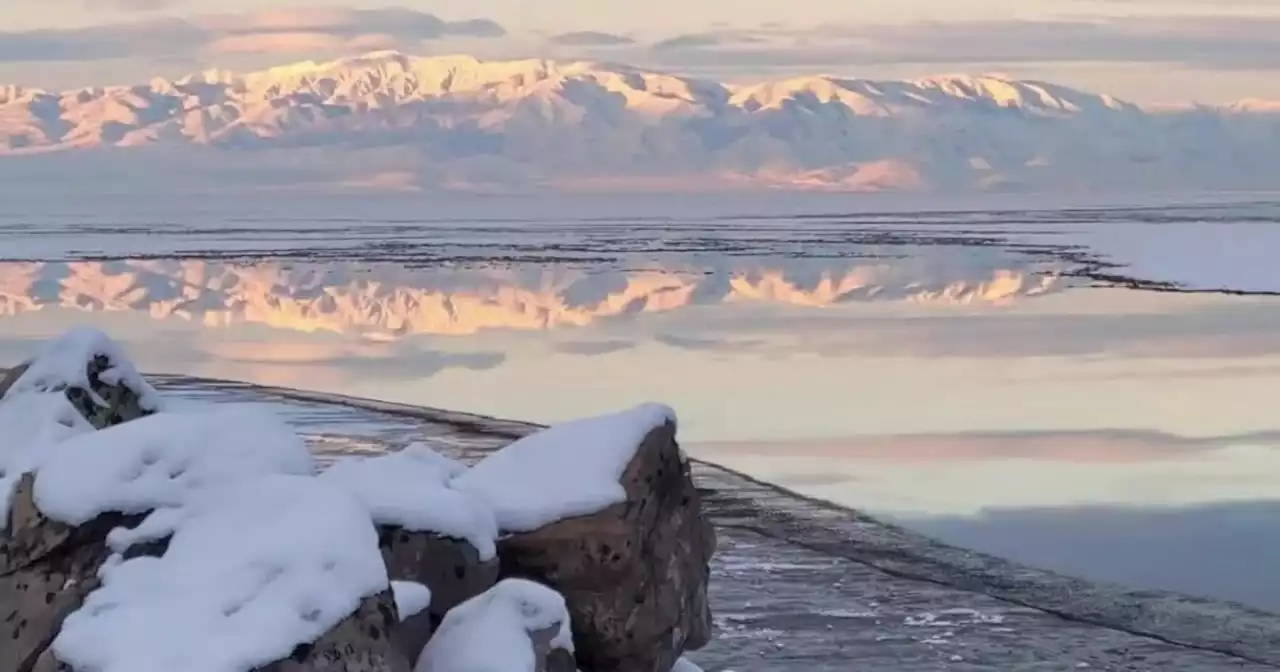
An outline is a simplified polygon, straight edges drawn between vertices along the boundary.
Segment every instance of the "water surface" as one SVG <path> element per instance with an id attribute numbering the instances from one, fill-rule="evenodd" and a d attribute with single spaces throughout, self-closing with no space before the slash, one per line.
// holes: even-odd
<path id="1" fill-rule="evenodd" d="M 584 205 L 543 206 L 334 203 L 273 206 L 260 214 L 210 202 L 97 210 L 37 204 L 9 211 L 0 223 L 0 361 L 18 361 L 50 335 L 78 322 L 97 324 L 125 342 L 145 370 L 245 380 L 549 422 L 655 399 L 676 405 L 690 452 L 805 493 L 872 512 L 950 541 L 1086 577 L 1218 596 L 1280 610 L 1280 589 L 1268 574 L 1280 556 L 1275 509 L 1280 496 L 1280 428 L 1269 393 L 1280 383 L 1280 299 L 1261 294 L 1186 293 L 1125 288 L 1271 290 L 1275 265 L 1260 263 L 1280 214 L 1270 203 L 976 209 L 883 207 L 821 199 L 742 209 L 731 204 Z"/>

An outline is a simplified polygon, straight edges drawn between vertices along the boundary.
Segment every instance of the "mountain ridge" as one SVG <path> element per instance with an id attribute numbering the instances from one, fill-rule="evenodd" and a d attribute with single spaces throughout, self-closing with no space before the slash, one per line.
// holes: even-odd
<path id="1" fill-rule="evenodd" d="M 848 190 L 983 189 L 1039 188 L 1112 181 L 1140 165 L 1152 184 L 1257 178 L 1280 173 L 1269 158 L 1280 143 L 1280 104 L 1246 100 L 1226 107 L 1150 110 L 1117 98 L 1045 82 L 994 75 L 945 75 L 900 81 L 814 75 L 739 85 L 601 62 L 534 59 L 489 62 L 465 55 L 421 57 L 383 50 L 327 62 L 305 61 L 247 73 L 211 70 L 141 84 L 52 91 L 0 84 L 0 158 L 91 149 L 201 147 L 217 150 L 274 150 L 325 147 L 343 151 L 399 149 L 403 155 L 392 170 L 366 168 L 337 182 L 369 185 L 383 172 L 412 174 L 408 184 L 499 182 L 578 184 L 607 177 L 620 184 L 634 177 L 685 174 L 724 184 Z M 1209 158 L 1235 159 L 1226 176 Z"/>

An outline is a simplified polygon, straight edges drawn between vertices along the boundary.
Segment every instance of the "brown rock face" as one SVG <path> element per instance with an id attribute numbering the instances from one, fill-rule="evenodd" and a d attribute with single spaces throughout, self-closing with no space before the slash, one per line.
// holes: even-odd
<path id="1" fill-rule="evenodd" d="M 107 513 L 80 527 L 71 527 L 45 517 L 36 509 L 33 499 L 34 478 L 28 475 L 20 483 L 15 493 L 8 526 L 0 535 L 0 670 L 7 672 L 31 672 L 39 660 L 41 669 L 55 669 L 47 652 L 66 617 L 80 607 L 88 594 L 98 586 L 97 572 L 110 553 L 104 540 L 114 527 L 135 525 L 142 517 Z"/>
<path id="2" fill-rule="evenodd" d="M 261 668 L 262 672 L 412 672 L 412 663 L 392 644 L 391 633 L 398 621 L 392 592 L 388 590 L 363 600 L 357 611 L 314 643 L 298 647 L 290 658 Z"/>
<path id="3" fill-rule="evenodd" d="M 418 582 L 431 589 L 432 599 L 428 609 L 405 620 L 392 630 L 392 639 L 396 646 L 411 663 L 415 662 L 449 609 L 484 592 L 496 584 L 499 572 L 498 559 L 482 561 L 477 550 L 468 542 L 424 532 L 412 532 L 395 527 L 382 527 L 380 531 L 380 545 L 390 580 Z"/>
<path id="4" fill-rule="evenodd" d="M 702 513 L 700 497 L 692 481 L 689 468 L 675 440 L 675 426 L 670 423 L 647 434 L 622 479 L 628 501 L 590 516 L 560 521 L 533 532 L 511 536 L 499 542 L 502 576 L 533 579 L 556 589 L 565 596 L 571 616 L 579 667 L 590 672 L 669 672 L 684 651 L 701 648 L 710 640 L 712 627 L 707 594 L 709 562 L 715 550 L 715 530 Z"/>

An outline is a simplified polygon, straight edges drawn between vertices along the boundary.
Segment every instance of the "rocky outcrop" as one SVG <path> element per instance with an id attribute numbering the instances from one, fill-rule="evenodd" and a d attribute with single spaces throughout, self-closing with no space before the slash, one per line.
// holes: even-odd
<path id="1" fill-rule="evenodd" d="M 331 466 L 321 474 L 301 437 L 277 419 L 262 416 L 167 412 L 141 420 L 161 408 L 155 392 L 104 334 L 82 329 L 53 342 L 42 355 L 4 376 L 1 402 L 12 420 L 28 416 L 23 403 L 55 407 L 58 413 L 35 417 L 31 437 L 11 441 L 4 495 L 14 486 L 0 529 L 0 672 L 66 672 L 168 665 L 183 655 L 237 669 L 260 665 L 260 672 L 412 672 L 473 672 L 478 669 L 533 669 L 540 672 L 668 672 L 685 651 L 706 645 L 712 631 L 706 590 L 716 541 L 675 435 L 674 412 L 656 405 L 570 423 L 522 440 L 471 468 L 422 447 Z M 219 580 L 230 575 L 281 587 L 224 599 Z M 201 618 L 223 623 L 236 637 L 212 642 Z M 264 629 L 254 615 L 277 614 L 281 627 Z M 173 647 L 131 645 L 154 636 Z M 45 427 L 72 427 L 76 434 L 44 433 Z M 118 565 L 112 550 L 128 547 Z M 300 608 L 322 594 L 319 606 Z"/>
<path id="2" fill-rule="evenodd" d="M 98 572 L 111 553 L 106 541 L 108 533 L 119 527 L 134 527 L 144 516 L 136 515 L 105 514 L 82 526 L 67 526 L 40 514 L 33 500 L 34 477 L 25 475 L 16 492 L 6 531 L 0 535 L 0 626 L 0 670 L 7 672 L 75 672 L 71 667 L 56 660 L 51 647 L 65 619 L 84 604 L 87 596 L 100 586 Z M 399 621 L 390 589 L 363 600 L 357 611 L 312 644 L 298 647 L 290 658 L 262 667 L 263 672 L 411 672 L 413 659 L 395 645 L 392 634 Z M 133 547 L 124 556 L 163 555 L 167 543 L 160 541 Z"/>
<path id="3" fill-rule="evenodd" d="M 674 422 L 649 431 L 621 478 L 627 500 L 592 515 L 559 521 L 532 532 L 512 535 L 499 541 L 502 577 L 524 577 L 549 585 L 564 595 L 572 620 L 578 666 L 592 672 L 669 672 L 684 651 L 699 649 L 711 639 L 712 627 L 708 598 L 709 562 L 715 550 L 715 531 L 702 512 L 699 494 L 692 481 L 688 462 L 676 442 Z"/>
<path id="4" fill-rule="evenodd" d="M 415 661 L 449 611 L 456 606 L 487 591 L 497 583 L 499 572 L 498 559 L 482 560 L 476 548 L 466 541 L 448 538 L 433 533 L 408 531 L 397 527 L 383 526 L 380 530 L 380 546 L 391 581 L 409 581 L 422 584 L 431 591 L 431 602 L 428 609 L 404 619 L 392 630 L 392 641 L 409 661 Z"/>
<path id="5" fill-rule="evenodd" d="M 38 512 L 34 502 L 34 478 L 28 475 L 21 480 L 13 498 L 8 524 L 0 536 L 0 668 L 6 672 L 31 672 L 42 655 L 46 658 L 39 667 L 49 670 L 51 661 L 47 652 L 66 617 L 82 605 L 87 595 L 99 585 L 98 571 L 110 554 L 105 540 L 109 532 L 119 526 L 131 526 L 139 521 L 139 516 L 104 514 L 84 525 L 73 527 L 55 521 Z"/>
<path id="6" fill-rule="evenodd" d="M 68 398 L 80 413 L 95 427 L 100 429 L 116 425 L 148 415 L 154 411 L 143 406 L 140 392 L 121 383 L 112 384 L 104 380 L 104 374 L 113 367 L 113 363 L 106 355 L 96 355 L 87 365 L 89 388 L 69 387 L 65 391 Z"/>
<path id="7" fill-rule="evenodd" d="M 136 389 L 139 385 L 112 375 L 120 363 L 107 354 L 93 354 L 85 363 L 85 385 L 65 380 L 40 380 L 32 384 L 30 391 L 48 393 L 59 392 L 64 393 L 75 409 L 96 429 L 102 429 L 152 414 L 155 410 L 145 397 L 150 390 Z M 28 362 L 11 369 L 0 381 L 0 400 L 18 384 L 33 364 Z"/>
<path id="8" fill-rule="evenodd" d="M 313 644 L 299 646 L 289 659 L 263 667 L 261 672 L 412 672 L 412 661 L 394 646 L 391 635 L 398 619 L 392 592 L 388 590 L 363 600 L 357 611 Z"/>
<path id="9" fill-rule="evenodd" d="M 34 475 L 23 475 L 13 493 L 8 518 L 0 531 L 0 655 L 0 671 L 29 672 L 37 667 L 48 670 L 57 669 L 48 650 L 66 617 L 82 605 L 87 595 L 99 585 L 98 571 L 111 553 L 106 544 L 107 535 L 117 527 L 131 527 L 143 518 L 108 512 L 80 526 L 67 525 L 44 516 L 36 507 L 34 500 Z M 113 364 L 109 356 L 97 355 L 86 364 L 89 389 L 73 386 L 38 388 L 39 393 L 61 392 L 95 428 L 102 429 L 151 413 L 142 405 L 141 392 L 102 380 Z M 30 368 L 30 361 L 9 370 L 0 381 L 0 402 Z"/>

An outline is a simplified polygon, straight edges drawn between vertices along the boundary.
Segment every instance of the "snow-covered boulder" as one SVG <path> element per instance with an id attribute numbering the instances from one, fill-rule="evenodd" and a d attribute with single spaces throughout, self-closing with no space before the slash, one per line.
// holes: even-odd
<path id="1" fill-rule="evenodd" d="M 496 554 L 497 523 L 489 506 L 475 494 L 452 488 L 449 481 L 467 467 L 420 444 L 380 457 L 341 459 L 320 476 L 352 492 L 368 507 L 379 530 L 379 546 L 391 580 L 423 585 L 431 596 L 428 607 L 410 615 L 401 614 L 403 620 L 392 632 L 393 641 L 410 660 L 415 660 L 449 610 L 496 585 L 499 569 Z"/>
<path id="2" fill-rule="evenodd" d="M 77 521 L 60 520 L 38 506 L 37 480 L 32 472 L 66 441 L 155 412 L 160 406 L 156 394 L 111 339 L 94 329 L 75 329 L 46 344 L 35 358 L 9 371 L 0 379 L 0 623 L 11 624 L 0 652 L 0 670 L 28 669 L 46 649 L 65 617 L 79 607 L 88 593 L 98 586 L 98 571 L 112 554 L 106 539 L 113 529 L 135 525 L 142 520 L 141 512 L 104 509 Z M 153 551 L 153 545 L 135 547 L 135 555 Z"/>
<path id="3" fill-rule="evenodd" d="M 142 377 L 120 347 L 102 332 L 87 326 L 70 330 L 48 342 L 34 358 L 12 370 L 0 384 L 0 399 L 7 400 L 19 395 L 56 393 L 65 394 L 68 400 L 93 427 L 101 429 L 151 414 L 160 408 L 158 394 Z"/>
<path id="4" fill-rule="evenodd" d="M 231 406 L 202 411 L 158 413 L 117 426 L 67 437 L 43 446 L 16 488 L 3 539 L 5 572 L 0 575 L 0 602 L 14 627 L 11 642 L 0 648 L 0 670 L 58 670 L 105 672 L 217 672 L 262 669 L 296 672 L 409 672 L 409 659 L 392 645 L 390 634 L 399 621 L 369 508 L 346 488 L 317 477 L 317 466 L 305 443 L 284 422 L 260 410 Z"/>
<path id="5" fill-rule="evenodd" d="M 396 621 L 394 602 L 376 543 L 378 535 L 363 505 L 348 493 L 307 474 L 274 473 L 259 476 L 245 475 L 224 486 L 201 488 L 179 506 L 152 513 L 173 530 L 163 554 L 110 561 L 101 572 L 102 583 L 64 623 L 52 646 L 57 659 L 80 672 L 225 672 L 261 669 L 404 672 L 408 662 L 389 644 L 389 633 Z"/>
<path id="6" fill-rule="evenodd" d="M 28 474 L 20 478 L 14 492 L 5 530 L 0 530 L 0 623 L 5 624 L 0 637 L 0 670 L 24 670 L 46 651 L 65 618 L 81 606 L 86 596 L 99 586 L 98 573 L 111 554 L 105 539 L 116 527 L 136 525 L 142 517 L 108 512 L 78 526 L 68 525 L 45 516 L 35 504 L 34 476 Z"/>
<path id="7" fill-rule="evenodd" d="M 571 614 L 579 667 L 596 672 L 669 672 L 684 651 L 704 647 L 712 633 L 707 592 L 710 560 L 715 550 L 715 531 L 702 512 L 699 494 L 691 479 L 690 465 L 677 444 L 674 412 L 664 406 L 649 404 L 619 413 L 565 423 L 521 439 L 485 459 L 454 479 L 454 487 L 481 495 L 492 506 L 505 536 L 497 544 L 503 576 L 535 579 L 563 593 Z"/>
<path id="8" fill-rule="evenodd" d="M 470 468 L 420 445 L 377 458 L 340 460 L 322 472 L 301 437 L 275 415 L 237 404 L 179 411 L 167 408 L 107 336 L 88 329 L 68 332 L 0 384 L 0 672 L 411 672 L 467 672 L 670 672 L 684 650 L 698 648 L 709 638 L 708 563 L 716 543 L 675 437 L 674 413 L 658 404 L 565 424 L 523 438 Z"/>
<path id="9" fill-rule="evenodd" d="M 555 591 L 535 582 L 518 579 L 505 579 L 484 593 L 451 609 L 417 661 L 414 672 L 575 672 L 574 647 L 569 615 L 563 597 Z"/>

